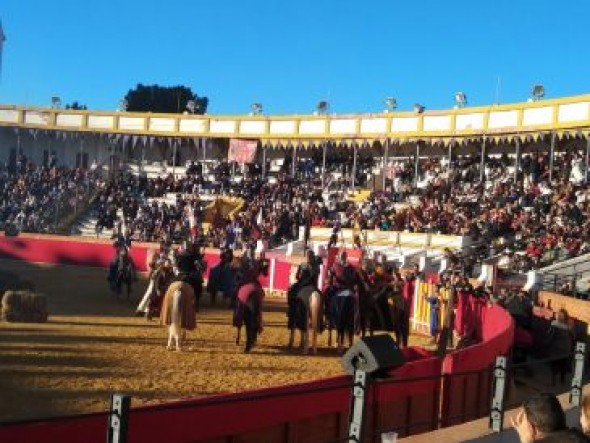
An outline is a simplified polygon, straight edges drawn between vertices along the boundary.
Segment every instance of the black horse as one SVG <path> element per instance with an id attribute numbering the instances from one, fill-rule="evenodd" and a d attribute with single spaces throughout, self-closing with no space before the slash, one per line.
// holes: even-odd
<path id="1" fill-rule="evenodd" d="M 242 324 L 246 327 L 246 343 L 244 351 L 249 352 L 256 343 L 258 334 L 262 332 L 262 301 L 264 297 L 264 291 L 258 279 L 259 275 L 266 275 L 268 267 L 266 260 L 251 260 L 242 258 L 238 265 L 238 281 L 237 288 L 236 305 L 234 313 L 233 324 L 237 329 L 236 345 L 240 345 L 241 331 Z"/>
<path id="2" fill-rule="evenodd" d="M 118 296 L 120 296 L 123 289 L 123 285 L 125 285 L 126 289 L 127 300 L 130 300 L 132 291 L 133 282 L 136 281 L 136 274 L 135 267 L 131 259 L 125 255 L 121 255 L 111 262 L 108 279 L 111 291 Z"/>

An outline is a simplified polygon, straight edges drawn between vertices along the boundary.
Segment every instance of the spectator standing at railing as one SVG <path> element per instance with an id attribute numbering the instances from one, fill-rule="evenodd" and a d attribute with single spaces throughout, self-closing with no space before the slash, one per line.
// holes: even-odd
<path id="1" fill-rule="evenodd" d="M 503 305 L 514 319 L 517 326 L 526 329 L 531 329 L 533 302 L 528 292 L 524 290 L 520 290 L 520 291 L 510 294 L 506 298 Z"/>

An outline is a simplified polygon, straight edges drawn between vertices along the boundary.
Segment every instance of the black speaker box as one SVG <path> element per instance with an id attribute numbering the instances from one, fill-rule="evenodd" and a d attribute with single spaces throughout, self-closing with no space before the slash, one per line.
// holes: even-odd
<path id="1" fill-rule="evenodd" d="M 358 341 L 346 352 L 342 358 L 342 363 L 346 372 L 351 375 L 354 373 L 355 367 L 368 373 L 383 372 L 388 369 L 403 365 L 406 361 L 405 357 L 391 336 L 386 334 L 363 337 Z"/>

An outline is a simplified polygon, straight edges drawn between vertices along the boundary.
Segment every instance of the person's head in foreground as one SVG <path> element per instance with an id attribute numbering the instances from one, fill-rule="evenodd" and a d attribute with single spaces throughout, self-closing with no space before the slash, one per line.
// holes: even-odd
<path id="1" fill-rule="evenodd" d="M 535 396 L 524 402 L 523 406 L 516 417 L 512 419 L 512 423 L 519 436 L 521 443 L 542 442 L 558 442 L 563 443 L 588 441 L 583 434 L 576 430 L 567 428 L 565 414 L 560 404 L 555 395 L 547 393 L 543 393 Z"/>

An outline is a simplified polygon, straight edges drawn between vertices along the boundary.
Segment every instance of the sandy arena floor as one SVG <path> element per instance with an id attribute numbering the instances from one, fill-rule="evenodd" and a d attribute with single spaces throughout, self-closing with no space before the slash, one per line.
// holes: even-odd
<path id="1" fill-rule="evenodd" d="M 147 285 L 143 280 L 134 289 L 133 303 L 117 299 L 107 290 L 106 271 L 89 268 L 53 267 L 0 260 L 1 269 L 19 274 L 22 279 L 34 282 L 38 291 L 48 295 L 50 321 L 45 324 L 0 323 L 0 421 L 44 417 L 103 410 L 108 408 L 111 392 L 123 392 L 131 395 L 133 405 L 302 382 L 342 373 L 340 361 L 335 349 L 327 349 L 327 334 L 319 337 L 321 349 L 318 356 L 304 356 L 289 352 L 286 347 L 288 338 L 284 303 L 268 299 L 264 313 L 265 330 L 252 354 L 243 354 L 243 346 L 235 346 L 235 329 L 231 328 L 231 312 L 227 309 L 204 306 L 197 319 L 198 327 L 190 336 L 189 348 L 183 354 L 165 350 L 166 329 L 134 315 L 136 301 Z M 425 342 L 423 337 L 413 337 L 413 342 Z"/>

